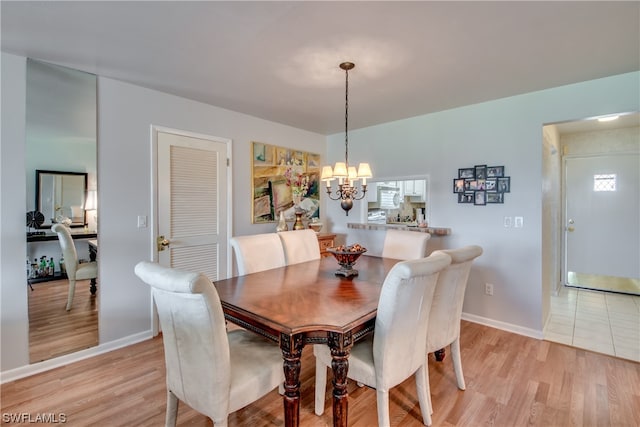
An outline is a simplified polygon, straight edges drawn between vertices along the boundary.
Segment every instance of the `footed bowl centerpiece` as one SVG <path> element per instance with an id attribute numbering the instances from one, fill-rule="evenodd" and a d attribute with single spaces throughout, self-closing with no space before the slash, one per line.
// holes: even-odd
<path id="1" fill-rule="evenodd" d="M 347 277 L 358 275 L 358 271 L 353 268 L 358 258 L 368 250 L 357 243 L 349 246 L 342 245 L 332 248 L 327 248 L 327 252 L 331 253 L 337 261 L 340 267 L 335 273 L 337 275 L 341 275 Z"/>

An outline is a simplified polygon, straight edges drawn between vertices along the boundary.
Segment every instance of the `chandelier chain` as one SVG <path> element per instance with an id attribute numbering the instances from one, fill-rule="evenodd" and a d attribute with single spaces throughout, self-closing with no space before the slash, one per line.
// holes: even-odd
<path id="1" fill-rule="evenodd" d="M 349 87 L 348 76 L 348 69 L 345 69 L 345 75 L 346 73 L 345 82 L 345 161 L 347 168 L 349 164 L 348 161 L 348 91 Z"/>

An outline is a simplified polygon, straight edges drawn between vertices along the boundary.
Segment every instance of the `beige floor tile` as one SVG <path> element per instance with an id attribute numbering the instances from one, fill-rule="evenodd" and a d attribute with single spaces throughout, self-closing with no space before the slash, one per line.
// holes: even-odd
<path id="1" fill-rule="evenodd" d="M 640 297 L 629 295 L 608 293 L 571 288 L 562 288 L 558 294 L 551 297 L 551 313 L 544 331 L 545 339 L 556 342 L 640 362 Z M 571 336 L 568 329 L 573 329 Z"/>
<path id="2" fill-rule="evenodd" d="M 634 346 L 629 347 L 621 345 L 614 345 L 615 352 L 615 356 L 618 357 L 639 362 L 640 362 L 640 345 Z"/>
<path id="3" fill-rule="evenodd" d="M 591 339 L 587 338 L 579 337 L 574 335 L 573 344 L 576 347 L 601 353 L 611 355 L 615 355 L 614 347 L 612 341 Z"/>

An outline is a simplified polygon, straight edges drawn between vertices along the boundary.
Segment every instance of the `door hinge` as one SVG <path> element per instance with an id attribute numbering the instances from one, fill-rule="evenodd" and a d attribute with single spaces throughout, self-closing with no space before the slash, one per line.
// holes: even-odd
<path id="1" fill-rule="evenodd" d="M 230 166 L 230 159 L 228 158 L 226 159 L 227 167 Z"/>

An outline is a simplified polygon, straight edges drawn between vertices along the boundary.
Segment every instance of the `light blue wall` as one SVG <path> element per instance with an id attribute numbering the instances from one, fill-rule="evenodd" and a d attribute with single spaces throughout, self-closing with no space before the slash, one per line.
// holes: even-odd
<path id="1" fill-rule="evenodd" d="M 369 161 L 375 177 L 430 174 L 431 226 L 450 227 L 453 232 L 451 236 L 433 241 L 431 245 L 454 247 L 470 244 L 480 244 L 486 251 L 474 266 L 465 300 L 464 312 L 477 320 L 540 337 L 543 325 L 542 271 L 542 125 L 548 123 L 579 119 L 608 113 L 640 110 L 640 73 L 637 72 L 545 90 L 351 131 L 349 137 L 349 157 L 353 162 Z M 505 165 L 505 173 L 511 177 L 511 193 L 505 195 L 505 203 L 482 206 L 458 204 L 451 187 L 459 168 L 483 165 Z M 346 227 L 347 222 L 360 222 L 361 202 L 357 202 L 349 217 L 345 217 L 337 203 L 329 202 L 326 210 L 331 218 L 333 231 L 345 234 L 349 243 L 371 239 L 367 231 L 355 231 Z M 332 163 L 344 157 L 344 134 L 328 136 L 327 160 Z M 505 228 L 502 221 L 505 216 L 524 216 L 524 228 Z M 494 283 L 494 297 L 484 295 L 485 282 Z M 381 245 L 381 238 L 370 240 L 371 245 Z"/>

